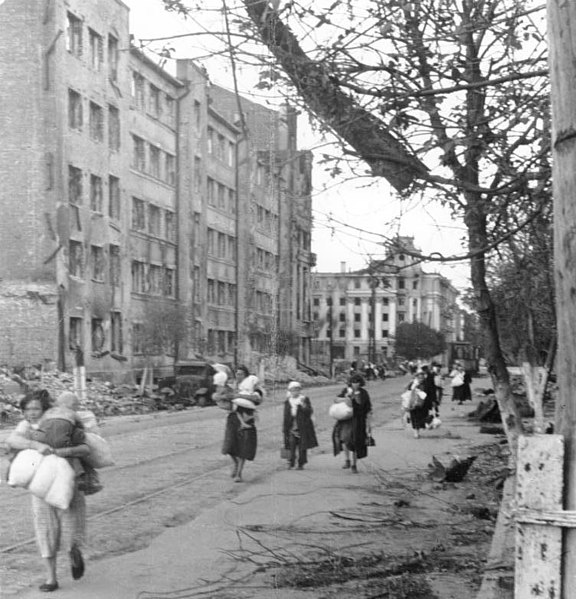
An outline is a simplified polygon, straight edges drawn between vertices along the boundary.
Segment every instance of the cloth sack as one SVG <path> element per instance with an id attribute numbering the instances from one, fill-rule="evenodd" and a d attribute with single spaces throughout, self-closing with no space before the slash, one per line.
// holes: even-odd
<path id="1" fill-rule="evenodd" d="M 347 420 L 352 418 L 353 414 L 353 408 L 345 402 L 336 402 L 331 405 L 329 409 L 329 415 L 336 420 Z"/>
<path id="2" fill-rule="evenodd" d="M 415 388 L 410 391 L 409 410 L 416 409 L 423 406 L 427 395 L 423 390 Z"/>
<path id="3" fill-rule="evenodd" d="M 115 464 L 110 447 L 107 441 L 98 434 L 87 432 L 85 435 L 85 441 L 90 449 L 90 453 L 88 457 L 84 458 L 87 464 L 93 468 L 102 468 L 115 465 Z"/>
<path id="4" fill-rule="evenodd" d="M 26 449 L 17 454 L 11 464 L 8 481 L 9 486 L 26 488 L 34 495 L 42 499 L 48 504 L 63 510 L 68 508 L 74 492 L 75 478 L 74 470 L 67 460 L 53 454 L 44 456 L 34 449 Z"/>
<path id="5" fill-rule="evenodd" d="M 457 374 L 452 378 L 451 383 L 451 387 L 458 387 L 463 385 L 464 384 L 464 380 L 463 375 L 459 374 Z"/>

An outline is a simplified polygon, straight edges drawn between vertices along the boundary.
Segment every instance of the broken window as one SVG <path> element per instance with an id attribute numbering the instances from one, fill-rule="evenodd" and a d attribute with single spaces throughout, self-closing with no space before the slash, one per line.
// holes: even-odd
<path id="1" fill-rule="evenodd" d="M 213 229 L 209 228 L 207 230 L 207 252 L 209 256 L 211 256 L 215 255 L 215 243 L 216 233 Z"/>
<path id="2" fill-rule="evenodd" d="M 146 169 L 145 144 L 144 140 L 141 138 L 133 135 L 133 146 L 132 167 L 139 171 L 144 172 Z"/>
<path id="3" fill-rule="evenodd" d="M 92 280 L 99 282 L 105 282 L 105 267 L 104 252 L 102 247 L 93 245 L 91 248 L 91 264 L 92 268 L 91 275 Z"/>
<path id="4" fill-rule="evenodd" d="M 101 70 L 103 63 L 103 37 L 93 30 L 89 28 L 88 30 L 89 34 L 90 54 L 90 64 L 93 69 L 97 71 Z"/>
<path id="5" fill-rule="evenodd" d="M 69 333 L 68 337 L 69 343 L 69 347 L 72 351 L 83 347 L 83 338 L 82 331 L 83 319 L 76 317 L 71 317 L 69 320 Z"/>
<path id="6" fill-rule="evenodd" d="M 132 293 L 148 293 L 148 282 L 146 268 L 146 264 L 142 262 L 134 260 L 132 263 Z"/>
<path id="7" fill-rule="evenodd" d="M 161 115 L 161 105 L 160 92 L 159 88 L 152 84 L 149 84 L 149 93 L 148 112 L 153 116 L 157 118 Z"/>
<path id="8" fill-rule="evenodd" d="M 226 209 L 226 187 L 220 183 L 218 183 L 218 208 L 225 211 Z"/>
<path id="9" fill-rule="evenodd" d="M 137 198 L 133 197 L 132 200 L 132 229 L 139 231 L 146 231 L 146 217 L 145 213 L 146 206 L 145 202 Z"/>
<path id="10" fill-rule="evenodd" d="M 69 245 L 69 274 L 76 277 L 83 278 L 83 246 L 81 242 L 70 240 Z"/>
<path id="11" fill-rule="evenodd" d="M 166 267 L 164 273 L 164 296 L 169 297 L 175 297 L 175 269 Z"/>
<path id="12" fill-rule="evenodd" d="M 114 151 L 118 151 L 120 149 L 121 141 L 120 114 L 118 108 L 112 105 L 108 105 L 108 134 L 109 148 Z"/>
<path id="13" fill-rule="evenodd" d="M 140 73 L 133 71 L 132 76 L 132 94 L 135 103 L 138 108 L 144 108 L 145 96 L 144 88 L 145 84 L 144 77 Z"/>
<path id="14" fill-rule="evenodd" d="M 93 318 L 91 322 L 91 348 L 92 352 L 100 352 L 103 350 L 105 342 L 105 335 L 103 326 L 102 319 L 97 318 Z"/>
<path id="15" fill-rule="evenodd" d="M 104 119 L 103 110 L 101 106 L 93 102 L 89 102 L 89 125 L 90 137 L 95 141 L 103 141 L 104 137 Z"/>
<path id="16" fill-rule="evenodd" d="M 165 238 L 169 241 L 174 242 L 176 241 L 175 222 L 175 216 L 173 212 L 169 211 L 165 211 Z"/>
<path id="17" fill-rule="evenodd" d="M 212 304 L 216 303 L 215 298 L 215 281 L 212 279 L 208 279 L 207 282 L 207 303 Z"/>
<path id="18" fill-rule="evenodd" d="M 175 103 L 174 98 L 168 95 L 165 96 L 166 116 L 165 120 L 168 125 L 174 125 L 175 117 Z"/>
<path id="19" fill-rule="evenodd" d="M 217 303 L 221 306 L 226 305 L 227 302 L 226 285 L 224 282 L 219 281 L 218 283 L 217 298 Z"/>
<path id="20" fill-rule="evenodd" d="M 207 150 L 210 155 L 214 152 L 214 131 L 211 127 L 207 127 Z"/>
<path id="21" fill-rule="evenodd" d="M 112 311 L 110 315 L 110 332 L 111 336 L 110 343 L 110 347 L 111 351 L 121 354 L 123 350 L 122 318 L 121 313 L 116 311 Z"/>
<path id="22" fill-rule="evenodd" d="M 68 52 L 78 57 L 82 57 L 82 21 L 72 13 L 68 12 L 67 15 L 67 27 L 66 48 Z"/>
<path id="23" fill-rule="evenodd" d="M 230 214 L 235 214 L 236 212 L 236 194 L 234 190 L 229 188 L 228 193 L 228 201 L 229 207 L 228 209 Z"/>
<path id="24" fill-rule="evenodd" d="M 150 145 L 149 150 L 149 156 L 150 160 L 149 169 L 149 174 L 156 178 L 160 178 L 160 149 L 154 145 Z"/>
<path id="25" fill-rule="evenodd" d="M 163 270 L 161 266 L 157 265 L 149 265 L 149 280 L 150 284 L 149 291 L 152 295 L 163 295 Z"/>
<path id="26" fill-rule="evenodd" d="M 223 233 L 218 232 L 218 254 L 217 254 L 219 258 L 226 258 L 227 244 L 227 236 Z"/>
<path id="27" fill-rule="evenodd" d="M 117 38 L 109 34 L 108 37 L 108 72 L 109 78 L 113 81 L 117 81 L 118 77 L 119 51 L 119 42 Z"/>
<path id="28" fill-rule="evenodd" d="M 235 162 L 235 146 L 233 142 L 229 141 L 228 143 L 227 162 L 228 166 L 233 167 Z"/>
<path id="29" fill-rule="evenodd" d="M 148 208 L 148 231 L 150 235 L 157 237 L 161 237 L 161 212 L 159 207 L 152 204 L 150 204 Z"/>
<path id="30" fill-rule="evenodd" d="M 103 209 L 102 184 L 102 180 L 99 176 L 92 174 L 90 177 L 90 204 L 91 210 L 95 212 L 102 213 Z"/>
<path id="31" fill-rule="evenodd" d="M 109 203 L 108 207 L 109 211 L 109 217 L 116 220 L 120 220 L 121 214 L 120 186 L 119 178 L 111 175 L 109 177 Z"/>
<path id="32" fill-rule="evenodd" d="M 109 245 L 109 274 L 110 284 L 113 286 L 119 286 L 120 282 L 121 274 L 120 251 L 120 247 L 115 245 Z"/>
<path id="33" fill-rule="evenodd" d="M 208 177 L 207 180 L 207 198 L 209 206 L 216 206 L 216 182 L 212 178 Z"/>
<path id="34" fill-rule="evenodd" d="M 83 124 L 82 97 L 79 93 L 72 89 L 68 89 L 68 122 L 70 128 L 80 130 Z"/>
<path id="35" fill-rule="evenodd" d="M 165 158 L 165 181 L 171 185 L 175 185 L 175 180 L 176 176 L 175 169 L 175 158 L 173 155 L 166 153 Z"/>
<path id="36" fill-rule="evenodd" d="M 82 170 L 69 164 L 68 171 L 68 189 L 69 203 L 76 205 L 82 205 Z"/>
<path id="37" fill-rule="evenodd" d="M 132 354 L 142 354 L 144 350 L 144 327 L 142 323 L 133 323 L 132 330 Z"/>

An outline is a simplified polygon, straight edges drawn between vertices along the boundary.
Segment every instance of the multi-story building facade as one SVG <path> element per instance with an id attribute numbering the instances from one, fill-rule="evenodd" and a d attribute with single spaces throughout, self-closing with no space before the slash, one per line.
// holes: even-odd
<path id="1" fill-rule="evenodd" d="M 360 359 L 378 362 L 395 357 L 394 343 L 398 324 L 404 322 L 421 322 L 445 335 L 447 341 L 458 340 L 461 323 L 460 312 L 456 302 L 459 293 L 446 278 L 439 274 L 425 272 L 420 262 L 404 253 L 394 253 L 382 260 L 373 262 L 365 269 L 347 273 L 344 263 L 340 273 L 313 273 L 313 319 L 316 327 L 315 348 L 315 361 L 325 368 L 334 360 L 343 359 L 350 361 Z M 402 237 L 399 246 L 416 252 L 412 238 Z"/>
<path id="2" fill-rule="evenodd" d="M 2 145 L 0 155 L 2 218 L 0 222 L 0 362 L 9 364 L 51 361 L 66 369 L 82 358 L 89 373 L 117 377 L 148 364 L 160 366 L 195 354 L 226 361 L 241 360 L 250 363 L 254 350 L 271 351 L 261 339 L 269 339 L 286 313 L 296 315 L 284 322 L 299 334 L 298 357 L 305 357 L 310 342 L 309 313 L 310 226 L 310 156 L 295 149 L 296 121 L 283 119 L 282 114 L 241 98 L 247 120 L 265 125 L 268 142 L 240 121 L 227 92 L 210 85 L 207 73 L 189 60 L 179 61 L 174 77 L 129 43 L 128 8 L 119 0 L 58 0 L 42 2 L 8 0 L 0 5 L 0 75 L 4 84 L 0 92 Z M 289 266 L 297 272 L 295 282 L 280 270 Z M 277 167 L 282 152 L 289 167 Z"/>

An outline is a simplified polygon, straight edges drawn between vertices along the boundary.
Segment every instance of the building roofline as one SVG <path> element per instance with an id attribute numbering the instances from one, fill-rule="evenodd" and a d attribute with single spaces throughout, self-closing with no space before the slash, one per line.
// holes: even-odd
<path id="1" fill-rule="evenodd" d="M 216 110 L 210 106 L 208 108 L 208 113 L 221 123 L 228 127 L 232 131 L 237 134 L 241 134 L 241 129 L 232 123 Z"/>
<path id="2" fill-rule="evenodd" d="M 136 58 L 141 61 L 153 70 L 164 79 L 177 87 L 184 88 L 186 84 L 169 73 L 161 67 L 150 58 L 141 50 L 132 45 L 130 48 L 130 53 Z"/>

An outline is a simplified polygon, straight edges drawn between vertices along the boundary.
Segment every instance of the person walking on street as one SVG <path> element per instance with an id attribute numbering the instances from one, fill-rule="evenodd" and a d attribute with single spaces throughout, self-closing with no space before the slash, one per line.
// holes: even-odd
<path id="1" fill-rule="evenodd" d="M 237 391 L 231 403 L 231 410 L 227 416 L 222 453 L 231 457 L 233 462 L 232 477 L 235 482 L 242 482 L 243 469 L 246 461 L 253 461 L 255 457 L 257 448 L 256 409 L 262 399 L 262 392 L 259 388 L 258 378 L 254 375 L 250 375 L 248 369 L 244 366 L 239 366 L 236 371 Z"/>
<path id="2" fill-rule="evenodd" d="M 426 368 L 417 373 L 412 382 L 409 384 L 408 389 L 412 394 L 414 398 L 419 397 L 419 399 L 411 402 L 409 410 L 411 424 L 414 431 L 414 436 L 416 439 L 420 438 L 420 431 L 426 428 L 426 425 L 430 423 L 431 419 L 430 412 L 432 408 L 432 400 L 431 389 L 433 386 L 433 378 L 431 383 L 428 376 L 429 374 Z"/>
<path id="3" fill-rule="evenodd" d="M 38 589 L 43 592 L 53 592 L 59 588 L 57 577 L 57 555 L 61 548 L 61 543 L 65 541 L 71 561 L 72 578 L 76 580 L 84 575 L 84 563 L 81 551 L 86 532 L 86 506 L 84 494 L 78 487 L 78 482 L 76 481 L 71 502 L 66 510 L 52 506 L 39 497 L 32 495 L 32 512 L 36 541 L 45 566 L 46 576 L 45 582 Z M 20 406 L 24 414 L 24 420 L 19 423 L 6 441 L 7 448 L 17 452 L 26 449 L 34 449 L 43 455 L 53 454 L 66 458 L 86 458 L 91 450 L 86 444 L 83 430 L 79 427 L 75 429 L 68 447 L 54 448 L 46 443 L 33 440 L 39 429 L 39 424 L 43 414 L 51 407 L 51 398 L 45 389 L 27 393 L 21 402 Z"/>
<path id="4" fill-rule="evenodd" d="M 332 433 L 333 449 L 335 457 L 343 450 L 345 454 L 345 463 L 343 468 L 350 468 L 352 473 L 357 473 L 357 460 L 366 457 L 368 453 L 368 446 L 371 435 L 370 425 L 371 427 L 372 406 L 369 394 L 364 387 L 365 383 L 364 378 L 359 374 L 355 374 L 350 377 L 349 386 L 339 396 L 336 401 L 346 402 L 352 409 L 352 417 L 346 420 L 337 420 Z"/>
<path id="5" fill-rule="evenodd" d="M 441 365 L 435 362 L 432 366 L 432 371 L 434 375 L 435 395 L 433 402 L 433 407 L 436 417 L 439 417 L 439 408 L 441 404 L 442 400 L 443 392 L 443 379 L 441 371 L 442 369 Z"/>
<path id="6" fill-rule="evenodd" d="M 283 425 L 284 447 L 289 451 L 288 466 L 292 469 L 296 463 L 296 453 L 298 453 L 298 469 L 302 470 L 307 462 L 307 450 L 318 446 L 317 439 L 312 419 L 313 409 L 309 397 L 303 394 L 301 384 L 295 380 L 288 384 L 288 396 L 284 405 Z"/>

